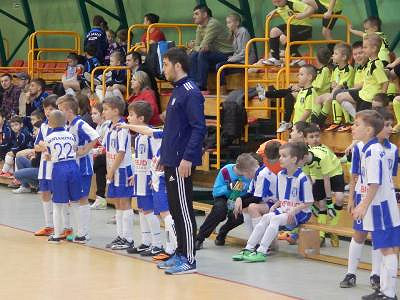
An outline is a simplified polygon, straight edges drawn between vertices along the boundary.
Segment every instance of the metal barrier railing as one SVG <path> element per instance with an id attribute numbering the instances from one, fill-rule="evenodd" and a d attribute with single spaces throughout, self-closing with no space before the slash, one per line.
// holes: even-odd
<path id="1" fill-rule="evenodd" d="M 102 92 L 103 98 L 106 94 L 106 74 L 108 71 L 117 70 L 127 70 L 126 75 L 127 75 L 126 84 L 126 98 L 130 97 L 129 96 L 129 84 L 131 75 L 131 71 L 129 67 L 125 66 L 98 66 L 92 70 L 90 78 L 91 80 L 90 85 L 91 83 L 91 92 L 94 93 L 95 91 L 94 78 L 95 80 L 95 73 L 98 71 L 103 70 L 102 75 Z"/>
<path id="2" fill-rule="evenodd" d="M 133 50 L 135 50 L 135 45 L 131 46 L 132 40 L 132 35 L 135 29 L 146 29 L 150 26 L 149 25 L 141 24 L 132 24 L 128 29 L 127 49 L 127 53 L 128 53 Z"/>

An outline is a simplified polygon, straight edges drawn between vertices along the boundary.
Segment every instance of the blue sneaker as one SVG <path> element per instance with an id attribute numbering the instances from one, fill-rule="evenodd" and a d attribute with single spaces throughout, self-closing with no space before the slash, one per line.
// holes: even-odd
<path id="1" fill-rule="evenodd" d="M 180 262 L 180 257 L 179 255 L 175 253 L 175 254 L 168 259 L 168 260 L 158 263 L 157 266 L 160 269 L 168 269 L 174 266 L 179 262 Z"/>
<path id="2" fill-rule="evenodd" d="M 165 269 L 165 274 L 170 275 L 175 275 L 188 274 L 197 272 L 196 266 L 196 262 L 193 262 L 191 265 L 188 261 L 186 257 L 181 257 L 179 261 L 172 267 L 166 270 Z"/>

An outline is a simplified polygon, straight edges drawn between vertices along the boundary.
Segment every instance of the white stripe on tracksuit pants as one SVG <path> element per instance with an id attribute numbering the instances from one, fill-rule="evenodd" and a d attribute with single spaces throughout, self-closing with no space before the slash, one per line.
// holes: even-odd
<path id="1" fill-rule="evenodd" d="M 189 263 L 193 263 L 195 260 L 195 236 L 197 231 L 197 227 L 193 209 L 192 198 L 193 189 L 192 182 L 192 177 L 190 176 L 186 178 L 180 177 L 178 172 L 178 168 L 174 167 L 164 167 L 170 212 L 174 221 L 177 240 L 177 253 L 184 255 L 188 259 Z"/>

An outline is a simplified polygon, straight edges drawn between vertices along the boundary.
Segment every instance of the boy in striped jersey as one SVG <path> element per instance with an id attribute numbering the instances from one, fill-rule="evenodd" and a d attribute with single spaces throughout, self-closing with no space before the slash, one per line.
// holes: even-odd
<path id="1" fill-rule="evenodd" d="M 36 152 L 41 152 L 41 158 L 40 162 L 38 175 L 39 185 L 39 191 L 41 195 L 44 214 L 45 222 L 45 227 L 42 228 L 35 232 L 35 236 L 50 236 L 53 232 L 52 206 L 51 199 L 51 184 L 52 166 L 52 162 L 45 159 L 45 155 L 47 151 L 47 148 L 44 143 L 44 139 L 51 133 L 52 129 L 49 127 L 47 119 L 52 111 L 57 109 L 56 101 L 58 96 L 52 95 L 45 98 L 43 102 L 43 106 L 44 112 L 46 119 L 42 124 L 39 131 L 34 144 L 34 148 Z M 71 234 L 68 231 L 67 234 Z"/>
<path id="2" fill-rule="evenodd" d="M 82 193 L 81 199 L 79 201 L 80 208 L 79 206 L 78 226 L 77 224 L 78 231 L 68 237 L 67 240 L 79 243 L 85 243 L 89 240 L 90 208 L 88 200 L 93 172 L 93 161 L 92 148 L 96 145 L 99 135 L 96 130 L 80 118 L 78 111 L 79 108 L 77 99 L 71 95 L 65 95 L 57 100 L 58 108 L 65 114 L 67 122 L 66 130 L 73 135 L 76 141 L 78 148 L 76 152 L 76 159 L 81 173 Z M 70 205 L 78 205 L 76 202 Z"/>
<path id="3" fill-rule="evenodd" d="M 133 174 L 132 166 L 131 141 L 129 130 L 117 127 L 118 124 L 126 123 L 122 117 L 125 111 L 125 102 L 121 99 L 117 97 L 111 97 L 103 99 L 103 115 L 105 119 L 112 121 L 108 127 L 102 142 L 106 149 L 107 179 L 108 187 L 107 198 L 112 200 L 115 206 L 116 210 L 117 237 L 110 243 L 105 246 L 114 250 L 122 250 L 134 247 L 133 234 L 133 211 L 131 207 L 131 198 L 133 194 L 133 187 L 128 180 Z"/>

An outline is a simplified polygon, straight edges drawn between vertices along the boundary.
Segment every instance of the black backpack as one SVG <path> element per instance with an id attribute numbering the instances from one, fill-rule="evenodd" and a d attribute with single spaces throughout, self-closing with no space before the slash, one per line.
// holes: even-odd
<path id="1" fill-rule="evenodd" d="M 175 42 L 171 41 L 160 41 L 162 42 L 154 43 L 150 44 L 149 49 L 149 50 L 146 56 L 145 63 L 147 67 L 151 72 L 156 77 L 161 80 L 165 80 L 165 78 L 163 74 L 162 59 L 163 56 L 165 52 L 169 49 L 173 47 L 175 47 Z"/>

